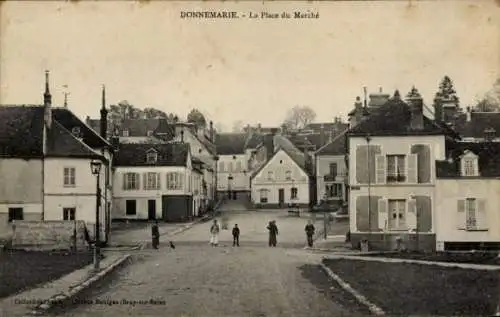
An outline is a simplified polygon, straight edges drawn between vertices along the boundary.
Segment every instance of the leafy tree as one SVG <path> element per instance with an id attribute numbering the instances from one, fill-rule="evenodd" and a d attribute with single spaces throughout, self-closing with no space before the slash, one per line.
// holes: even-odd
<path id="1" fill-rule="evenodd" d="M 187 116 L 187 122 L 192 123 L 193 123 L 198 127 L 206 127 L 207 123 L 206 122 L 205 116 L 198 110 L 196 109 L 192 109 L 190 113 Z"/>
<path id="2" fill-rule="evenodd" d="M 167 118 L 167 114 L 163 111 L 150 107 L 148 107 L 143 110 L 145 117 L 145 118 L 149 119 L 156 118 Z"/>
<path id="3" fill-rule="evenodd" d="M 435 96 L 437 97 L 445 99 L 449 99 L 453 100 L 457 102 L 459 101 L 459 99 L 456 94 L 453 83 L 449 76 L 444 76 L 439 86 L 439 89 Z"/>
<path id="4" fill-rule="evenodd" d="M 307 106 L 295 106 L 289 110 L 287 114 L 283 123 L 282 127 L 284 126 L 288 129 L 301 129 L 308 125 L 309 123 L 313 122 L 316 117 L 315 111 L 311 108 Z"/>
<path id="5" fill-rule="evenodd" d="M 232 128 L 232 132 L 236 133 L 243 132 L 245 127 L 243 121 L 239 120 L 238 120 L 234 122 Z"/>

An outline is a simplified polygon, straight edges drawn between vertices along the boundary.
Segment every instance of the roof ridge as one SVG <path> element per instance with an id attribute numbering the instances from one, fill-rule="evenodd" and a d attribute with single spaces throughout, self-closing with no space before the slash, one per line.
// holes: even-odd
<path id="1" fill-rule="evenodd" d="M 315 150 L 315 154 L 321 153 L 320 152 L 321 150 L 325 148 L 329 145 L 336 141 L 338 139 L 342 136 L 346 136 L 344 135 L 348 132 L 349 128 L 348 128 L 346 129 L 345 129 L 340 133 L 321 147 L 316 151 Z"/>
<path id="2" fill-rule="evenodd" d="M 89 151 L 93 154 L 100 156 L 102 156 L 101 154 L 97 152 L 89 146 L 84 142 L 75 136 L 67 129 L 60 123 L 56 120 L 53 121 L 57 124 L 59 128 L 61 128 L 63 132 L 64 132 L 68 135 L 75 141 L 81 145 L 83 145 L 84 148 Z"/>

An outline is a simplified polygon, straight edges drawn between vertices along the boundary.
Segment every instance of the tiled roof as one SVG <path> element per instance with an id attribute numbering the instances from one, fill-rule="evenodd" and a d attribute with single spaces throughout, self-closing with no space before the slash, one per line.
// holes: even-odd
<path id="1" fill-rule="evenodd" d="M 242 154 L 244 153 L 247 134 L 245 133 L 221 133 L 216 135 L 215 139 L 215 143 L 217 151 L 217 154 L 221 155 Z"/>
<path id="2" fill-rule="evenodd" d="M 119 137 L 119 142 L 122 143 L 144 143 L 149 144 L 156 143 L 160 144 L 163 143 L 167 143 L 169 142 L 154 136 L 143 136 L 141 137 Z"/>
<path id="3" fill-rule="evenodd" d="M 436 172 L 438 178 L 451 178 L 460 177 L 460 157 L 467 149 L 479 157 L 478 158 L 479 172 L 481 177 L 500 177 L 500 143 L 496 142 L 459 142 L 446 140 L 446 145 L 447 161 L 436 161 Z"/>
<path id="4" fill-rule="evenodd" d="M 244 147 L 246 148 L 244 149 L 256 149 L 259 145 L 263 143 L 263 135 L 259 133 L 253 132 L 252 132 L 247 139 Z"/>
<path id="5" fill-rule="evenodd" d="M 53 121 L 52 126 L 47 135 L 47 148 L 46 157 L 74 157 L 103 159 L 101 155 L 97 153 L 84 143 L 78 139 L 70 132 L 66 129 L 57 121 Z"/>
<path id="6" fill-rule="evenodd" d="M 41 158 L 43 155 L 43 142 L 44 110 L 44 106 L 0 106 L 0 156 L 23 158 Z M 48 130 L 47 139 L 47 156 L 103 158 L 103 157 L 91 149 L 112 146 L 98 135 L 67 109 L 57 108 L 52 108 L 52 127 Z M 69 130 L 77 127 L 82 139 L 77 139 Z"/>
<path id="7" fill-rule="evenodd" d="M 336 122 L 326 122 L 324 123 L 311 123 L 306 126 L 306 129 L 310 129 L 314 131 L 315 132 L 320 132 L 323 127 L 323 130 L 327 132 L 330 131 L 335 131 L 333 130 L 340 131 L 344 130 L 348 127 L 348 123 Z"/>
<path id="8" fill-rule="evenodd" d="M 368 117 L 357 125 L 349 130 L 348 134 L 353 136 L 360 135 L 366 135 L 366 134 L 382 136 L 387 135 L 397 136 L 410 135 L 442 135 L 446 133 L 443 127 L 441 127 L 432 120 L 428 118 L 424 115 L 423 119 L 423 128 L 418 130 L 412 130 L 410 127 L 411 115 L 409 106 L 404 101 L 399 98 L 391 98 L 387 103 L 379 107 L 371 108 L 368 109 L 370 112 Z"/>
<path id="9" fill-rule="evenodd" d="M 84 143 L 93 148 L 111 147 L 111 144 L 105 140 L 100 136 L 98 132 L 92 129 L 83 122 L 69 110 L 65 108 L 57 108 L 53 107 L 52 111 L 54 119 L 58 121 L 63 127 L 70 131 L 76 127 L 79 129 Z"/>
<path id="10" fill-rule="evenodd" d="M 323 155 L 345 155 L 346 153 L 346 146 L 347 140 L 346 135 L 348 130 L 346 129 L 341 133 L 336 136 L 330 141 L 322 147 L 317 150 L 316 155 L 320 156 Z"/>
<path id="11" fill-rule="evenodd" d="M 43 155 L 43 139 L 44 111 L 43 107 L 37 106 L 0 106 L 0 156 L 24 158 L 41 158 Z"/>
<path id="12" fill-rule="evenodd" d="M 466 114 L 462 114 L 460 120 L 456 120 L 455 129 L 462 137 L 485 138 L 485 130 L 489 129 L 493 129 L 496 138 L 500 138 L 500 112 L 474 112 L 474 111 L 470 113 L 470 121 L 465 121 Z"/>
<path id="13" fill-rule="evenodd" d="M 169 143 L 167 144 L 120 144 L 118 152 L 114 157 L 114 162 L 115 166 L 186 166 L 189 150 L 189 143 Z M 147 162 L 147 151 L 151 150 L 152 149 L 157 150 L 157 162 L 153 164 Z"/>
<path id="14" fill-rule="evenodd" d="M 164 133 L 174 135 L 174 128 L 168 122 L 166 118 L 152 118 L 150 119 L 127 119 L 123 120 L 120 127 L 120 131 L 128 130 L 130 136 L 147 136 L 149 130 L 155 133 Z"/>

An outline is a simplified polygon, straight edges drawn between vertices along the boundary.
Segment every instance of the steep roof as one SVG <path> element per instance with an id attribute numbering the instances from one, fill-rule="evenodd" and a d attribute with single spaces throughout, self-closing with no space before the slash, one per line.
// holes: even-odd
<path id="1" fill-rule="evenodd" d="M 446 142 L 446 153 L 447 161 L 436 161 L 436 172 L 438 178 L 451 178 L 460 177 L 460 156 L 463 155 L 466 150 L 468 150 L 478 156 L 479 173 L 481 177 L 500 177 L 500 143 L 496 142 L 459 142 L 448 140 Z"/>
<path id="2" fill-rule="evenodd" d="M 355 136 L 370 134 L 376 136 L 393 136 L 416 135 L 442 135 L 446 134 L 445 129 L 437 124 L 432 120 L 428 118 L 424 115 L 423 120 L 423 128 L 418 130 L 414 130 L 410 128 L 411 114 L 409 106 L 404 101 L 399 98 L 392 98 L 380 107 L 369 108 L 369 116 L 354 127 L 349 130 L 348 135 Z"/>
<path id="3" fill-rule="evenodd" d="M 347 140 L 346 136 L 348 130 L 346 129 L 341 133 L 336 136 L 322 147 L 317 150 L 315 154 L 319 156 L 324 155 L 345 155 L 346 153 L 346 146 Z"/>
<path id="4" fill-rule="evenodd" d="M 37 106 L 0 106 L 0 156 L 8 157 L 27 158 L 41 158 L 43 155 L 43 138 L 44 116 L 44 111 L 43 107 Z"/>
<path id="5" fill-rule="evenodd" d="M 255 149 L 261 144 L 262 144 L 264 139 L 262 134 L 254 132 L 253 132 L 247 137 L 246 142 L 244 148 L 247 149 Z"/>
<path id="6" fill-rule="evenodd" d="M 44 106 L 32 105 L 26 106 L 22 105 L 16 105 L 12 106 L 0 106 L 0 156 L 20 158 L 43 158 L 43 153 Z M 112 146 L 87 126 L 67 109 L 56 108 L 52 108 L 52 127 L 47 131 L 46 156 L 69 157 L 80 157 L 105 159 L 91 148 L 111 147 Z M 80 138 L 75 137 L 69 130 L 74 128 L 78 128 Z"/>
<path id="7" fill-rule="evenodd" d="M 465 120 L 466 114 L 462 114 L 460 119 L 455 123 L 455 129 L 462 137 L 485 138 L 485 131 L 488 129 L 493 129 L 492 133 L 493 132 L 496 138 L 500 138 L 500 112 L 476 112 L 472 111 L 470 114 L 470 121 Z"/>
<path id="8" fill-rule="evenodd" d="M 120 144 L 118 152 L 114 157 L 114 163 L 116 167 L 124 166 L 122 167 L 139 166 L 186 166 L 190 147 L 188 143 L 169 143 L 165 144 Z M 147 151 L 154 149 L 157 153 L 157 162 L 153 164 L 147 162 Z"/>
<path id="9" fill-rule="evenodd" d="M 247 134 L 245 133 L 221 133 L 216 135 L 215 139 L 215 143 L 217 151 L 217 154 L 221 155 L 242 154 L 244 153 Z"/>
<path id="10" fill-rule="evenodd" d="M 348 123 L 338 122 L 327 122 L 323 123 L 311 123 L 306 126 L 306 129 L 310 129 L 314 131 L 315 132 L 320 132 L 322 129 L 327 132 L 330 131 L 340 131 L 344 130 L 348 127 Z"/>

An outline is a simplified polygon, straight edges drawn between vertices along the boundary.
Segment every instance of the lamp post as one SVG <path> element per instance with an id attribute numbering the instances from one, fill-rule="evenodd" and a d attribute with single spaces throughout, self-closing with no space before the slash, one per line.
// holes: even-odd
<path id="1" fill-rule="evenodd" d="M 366 135 L 365 139 L 367 143 L 367 158 L 368 178 L 368 214 L 369 220 L 368 218 L 369 230 L 369 240 L 371 237 L 372 230 L 371 203 L 371 156 L 370 143 L 371 139 L 370 134 Z"/>
<path id="2" fill-rule="evenodd" d="M 96 182 L 96 209 L 95 220 L 94 247 L 93 253 L 94 257 L 94 270 L 98 271 L 100 267 L 100 257 L 99 259 L 100 254 L 99 250 L 100 236 L 100 185 L 100 174 L 102 163 L 95 160 L 90 163 L 91 169 L 92 174 L 96 176 L 97 181 Z"/>

